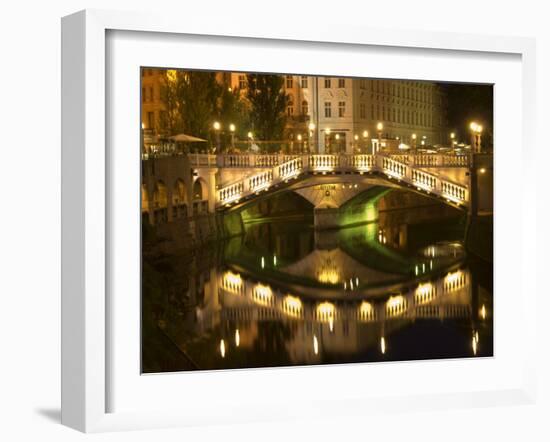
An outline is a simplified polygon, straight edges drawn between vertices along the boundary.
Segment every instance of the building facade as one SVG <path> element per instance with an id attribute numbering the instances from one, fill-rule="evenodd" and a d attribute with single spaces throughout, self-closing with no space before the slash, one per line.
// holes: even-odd
<path id="1" fill-rule="evenodd" d="M 284 89 L 289 98 L 287 108 L 286 140 L 290 143 L 292 150 L 323 152 L 369 152 L 373 145 L 372 141 L 381 137 L 385 145 L 397 147 L 401 144 L 419 147 L 423 145 L 448 145 L 447 116 L 447 102 L 443 89 L 437 83 L 418 81 L 284 75 Z M 159 134 L 164 107 L 161 96 L 161 86 L 168 71 L 157 69 L 142 69 L 142 126 L 145 138 Z M 239 89 L 244 99 L 248 85 L 246 73 L 220 72 L 217 77 L 220 83 L 233 89 Z"/>
<path id="2" fill-rule="evenodd" d="M 364 79 L 337 77 L 323 77 L 292 75 L 285 75 L 284 87 L 289 99 L 287 109 L 287 137 L 299 149 L 308 150 L 309 147 L 320 152 L 342 152 L 367 151 L 371 148 L 373 139 L 381 138 L 392 142 L 396 146 L 402 143 L 411 146 L 448 144 L 446 109 L 447 105 L 444 91 L 437 83 L 415 81 Z M 231 87 L 246 90 L 246 73 L 232 73 L 230 77 Z"/>

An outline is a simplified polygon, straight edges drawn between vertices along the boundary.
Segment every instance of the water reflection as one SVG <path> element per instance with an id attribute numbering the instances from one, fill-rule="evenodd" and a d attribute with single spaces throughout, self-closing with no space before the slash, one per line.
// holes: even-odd
<path id="1" fill-rule="evenodd" d="M 272 223 L 249 227 L 246 235 L 228 242 L 210 257 L 211 262 L 198 270 L 198 262 L 204 262 L 203 256 L 172 270 L 176 273 L 188 275 L 183 286 L 182 302 L 169 302 L 164 311 L 162 332 L 177 349 L 177 364 L 172 359 L 162 370 L 237 368 L 348 362 L 479 356 L 492 355 L 491 284 L 484 284 L 484 276 L 469 261 L 460 242 L 453 238 L 443 241 L 427 237 L 416 241 L 412 247 L 402 232 L 373 223 L 348 229 L 321 233 L 289 223 Z M 144 306 L 144 316 L 152 312 L 155 308 Z"/>

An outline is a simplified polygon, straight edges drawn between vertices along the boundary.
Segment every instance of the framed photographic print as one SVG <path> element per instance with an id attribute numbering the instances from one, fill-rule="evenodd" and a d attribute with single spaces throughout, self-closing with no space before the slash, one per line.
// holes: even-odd
<path id="1" fill-rule="evenodd" d="M 84 431 L 247 421 L 277 418 L 334 415 L 334 403 L 342 414 L 364 414 L 377 408 L 452 407 L 530 401 L 534 391 L 533 320 L 518 313 L 534 302 L 533 278 L 524 264 L 532 243 L 529 227 L 534 211 L 526 191 L 508 178 L 529 173 L 531 102 L 534 98 L 533 41 L 526 39 L 383 32 L 366 29 L 343 29 L 328 36 L 310 26 L 289 35 L 268 27 L 232 29 L 201 21 L 183 26 L 168 18 L 88 10 L 63 19 L 63 423 Z M 522 241 L 505 241 L 511 227 Z"/>

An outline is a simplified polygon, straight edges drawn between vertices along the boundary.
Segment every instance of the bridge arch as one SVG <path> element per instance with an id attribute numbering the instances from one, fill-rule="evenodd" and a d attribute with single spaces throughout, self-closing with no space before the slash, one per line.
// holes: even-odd
<path id="1" fill-rule="evenodd" d="M 155 184 L 154 188 L 153 199 L 154 220 L 155 224 L 159 224 L 168 221 L 168 190 L 166 185 L 162 180 L 158 180 Z"/>
<path id="2" fill-rule="evenodd" d="M 150 210 L 149 193 L 146 185 L 145 184 L 141 184 L 141 205 L 142 221 L 147 223 L 149 222 Z"/>
<path id="3" fill-rule="evenodd" d="M 187 216 L 188 199 L 187 194 L 187 189 L 184 182 L 182 178 L 178 178 L 175 182 L 173 187 L 172 194 L 172 207 L 173 219 L 184 218 Z"/>
<path id="4" fill-rule="evenodd" d="M 193 197 L 193 207 L 194 213 L 200 213 L 208 211 L 208 200 L 209 196 L 207 183 L 202 177 L 197 177 L 193 184 L 192 199 Z"/>

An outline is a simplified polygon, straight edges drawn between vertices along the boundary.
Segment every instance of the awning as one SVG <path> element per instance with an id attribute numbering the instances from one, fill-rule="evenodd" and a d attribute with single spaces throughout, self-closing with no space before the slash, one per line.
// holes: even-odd
<path id="1" fill-rule="evenodd" d="M 200 138 L 185 134 L 182 133 L 169 137 L 170 140 L 178 142 L 205 142 L 208 141 Z"/>

